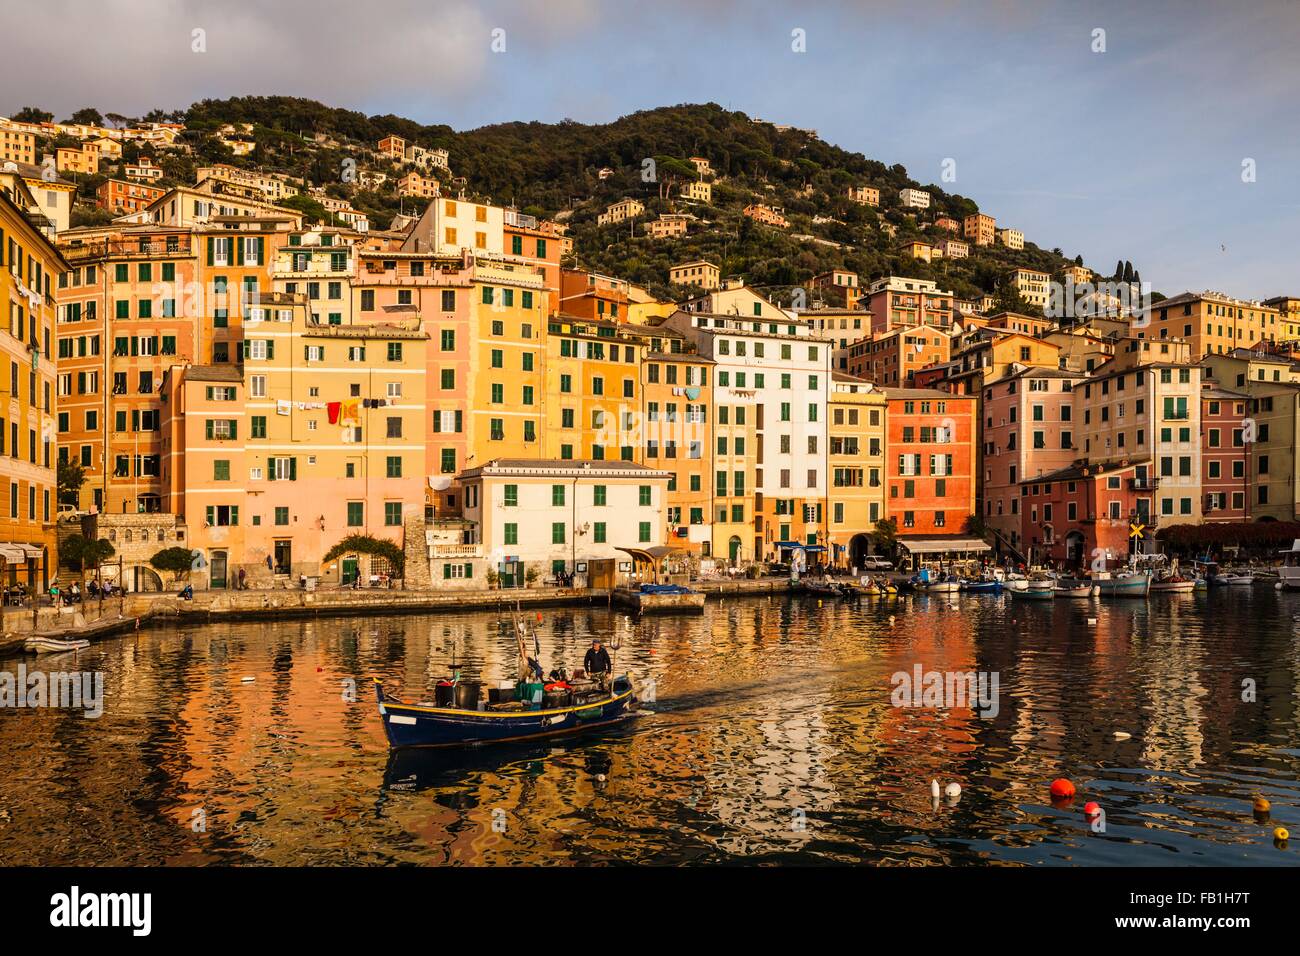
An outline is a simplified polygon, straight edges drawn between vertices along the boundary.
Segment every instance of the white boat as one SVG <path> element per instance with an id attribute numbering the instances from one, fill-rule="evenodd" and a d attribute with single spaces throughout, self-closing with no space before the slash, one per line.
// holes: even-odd
<path id="1" fill-rule="evenodd" d="M 1285 588 L 1300 589 L 1300 539 L 1295 539 L 1290 550 L 1280 552 L 1284 563 L 1278 570 L 1279 583 Z"/>
<path id="2" fill-rule="evenodd" d="M 1251 586 L 1254 582 L 1254 576 L 1249 572 L 1228 572 L 1219 576 L 1215 579 L 1216 583 L 1232 586 Z"/>
<path id="3" fill-rule="evenodd" d="M 946 580 L 944 581 L 934 581 L 922 586 L 918 585 L 918 588 L 926 593 L 955 593 L 961 591 L 961 585 L 959 581 L 955 580 Z"/>
<path id="4" fill-rule="evenodd" d="M 90 646 L 90 641 L 82 639 L 76 640 L 65 640 L 49 637 L 32 636 L 23 643 L 26 651 L 38 653 L 49 653 L 70 651 L 84 648 Z"/>

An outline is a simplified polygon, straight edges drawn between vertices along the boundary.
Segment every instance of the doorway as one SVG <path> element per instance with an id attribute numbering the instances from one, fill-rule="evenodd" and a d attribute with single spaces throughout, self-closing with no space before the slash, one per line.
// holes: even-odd
<path id="1" fill-rule="evenodd" d="M 227 578 L 228 560 L 227 551 L 212 551 L 210 558 L 210 577 L 209 588 L 214 589 L 225 589 L 228 585 Z"/>
<path id="2" fill-rule="evenodd" d="M 291 541 L 287 539 L 276 539 L 273 546 L 275 573 L 286 575 L 291 573 Z"/>
<path id="3" fill-rule="evenodd" d="M 356 581 L 359 576 L 359 560 L 355 557 L 344 557 L 341 562 L 342 572 L 342 584 L 346 586 Z"/>

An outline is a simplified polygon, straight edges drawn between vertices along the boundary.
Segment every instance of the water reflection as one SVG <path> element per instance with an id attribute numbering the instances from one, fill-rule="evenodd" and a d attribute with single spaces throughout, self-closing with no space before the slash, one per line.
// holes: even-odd
<path id="1" fill-rule="evenodd" d="M 593 634 L 616 641 L 617 666 L 658 689 L 650 714 L 608 731 L 541 744 L 458 752 L 388 753 L 369 687 L 372 674 L 411 699 L 428 699 L 452 661 L 485 683 L 511 676 L 515 638 L 496 614 L 231 625 L 143 633 L 40 665 L 104 671 L 108 701 L 99 721 L 55 710 L 1 710 L 0 849 L 9 863 L 532 864 L 744 862 L 765 863 L 1293 863 L 1249 812 L 1255 793 L 1273 801 L 1273 822 L 1295 827 L 1300 597 L 1260 589 L 1123 601 L 1013 602 L 1004 597 L 915 597 L 888 601 L 730 600 L 693 619 L 636 620 L 599 608 L 544 612 L 538 626 L 544 667 L 578 663 Z M 926 670 L 998 672 L 1001 694 L 996 716 L 980 717 L 968 707 L 917 709 L 890 706 L 890 675 L 919 664 Z M 1081 795 L 1073 806 L 1053 807 L 1045 785 L 1059 775 L 1075 780 Z M 1106 807 L 1106 831 L 1094 833 L 1079 811 L 1087 798 Z M 931 803 L 930 780 L 962 785 L 960 801 Z"/>

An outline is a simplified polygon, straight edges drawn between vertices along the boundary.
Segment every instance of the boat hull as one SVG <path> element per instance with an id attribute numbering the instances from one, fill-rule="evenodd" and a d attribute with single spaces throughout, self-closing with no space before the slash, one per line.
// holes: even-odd
<path id="1" fill-rule="evenodd" d="M 420 747 L 471 747 L 489 744 L 532 740 L 579 732 L 613 724 L 632 715 L 636 701 L 630 679 L 623 677 L 615 680 L 613 696 L 588 704 L 552 709 L 516 712 L 477 711 L 408 704 L 385 697 L 381 684 L 376 680 L 380 715 L 391 748 Z"/>
<path id="2" fill-rule="evenodd" d="M 976 593 L 1000 593 L 1004 588 L 1001 582 L 982 582 L 962 584 L 960 589 L 965 592 Z"/>
<path id="3" fill-rule="evenodd" d="M 1054 596 L 1058 598 L 1088 598 L 1092 596 L 1092 585 L 1077 586 L 1057 587 L 1054 591 Z"/>
<path id="4" fill-rule="evenodd" d="M 1052 600 L 1055 595 L 1055 589 L 1051 587 L 1032 587 L 1016 589 L 1011 589 L 1010 593 L 1013 598 L 1024 600 Z"/>
<path id="5" fill-rule="evenodd" d="M 1196 589 L 1196 581 L 1190 581 L 1170 582 L 1152 582 L 1150 589 L 1152 593 L 1172 593 L 1191 592 Z"/>

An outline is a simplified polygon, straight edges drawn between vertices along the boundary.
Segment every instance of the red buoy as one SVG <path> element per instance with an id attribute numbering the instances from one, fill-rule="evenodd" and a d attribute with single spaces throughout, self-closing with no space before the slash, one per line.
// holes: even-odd
<path id="1" fill-rule="evenodd" d="M 1050 792 L 1053 798 L 1060 799 L 1072 798 L 1075 794 L 1075 788 L 1070 780 L 1062 778 L 1058 778 L 1051 783 L 1050 788 Z"/>
<path id="2" fill-rule="evenodd" d="M 1090 801 L 1084 805 L 1084 813 L 1086 817 L 1092 817 L 1099 816 L 1101 812 L 1100 805 L 1094 801 Z"/>

